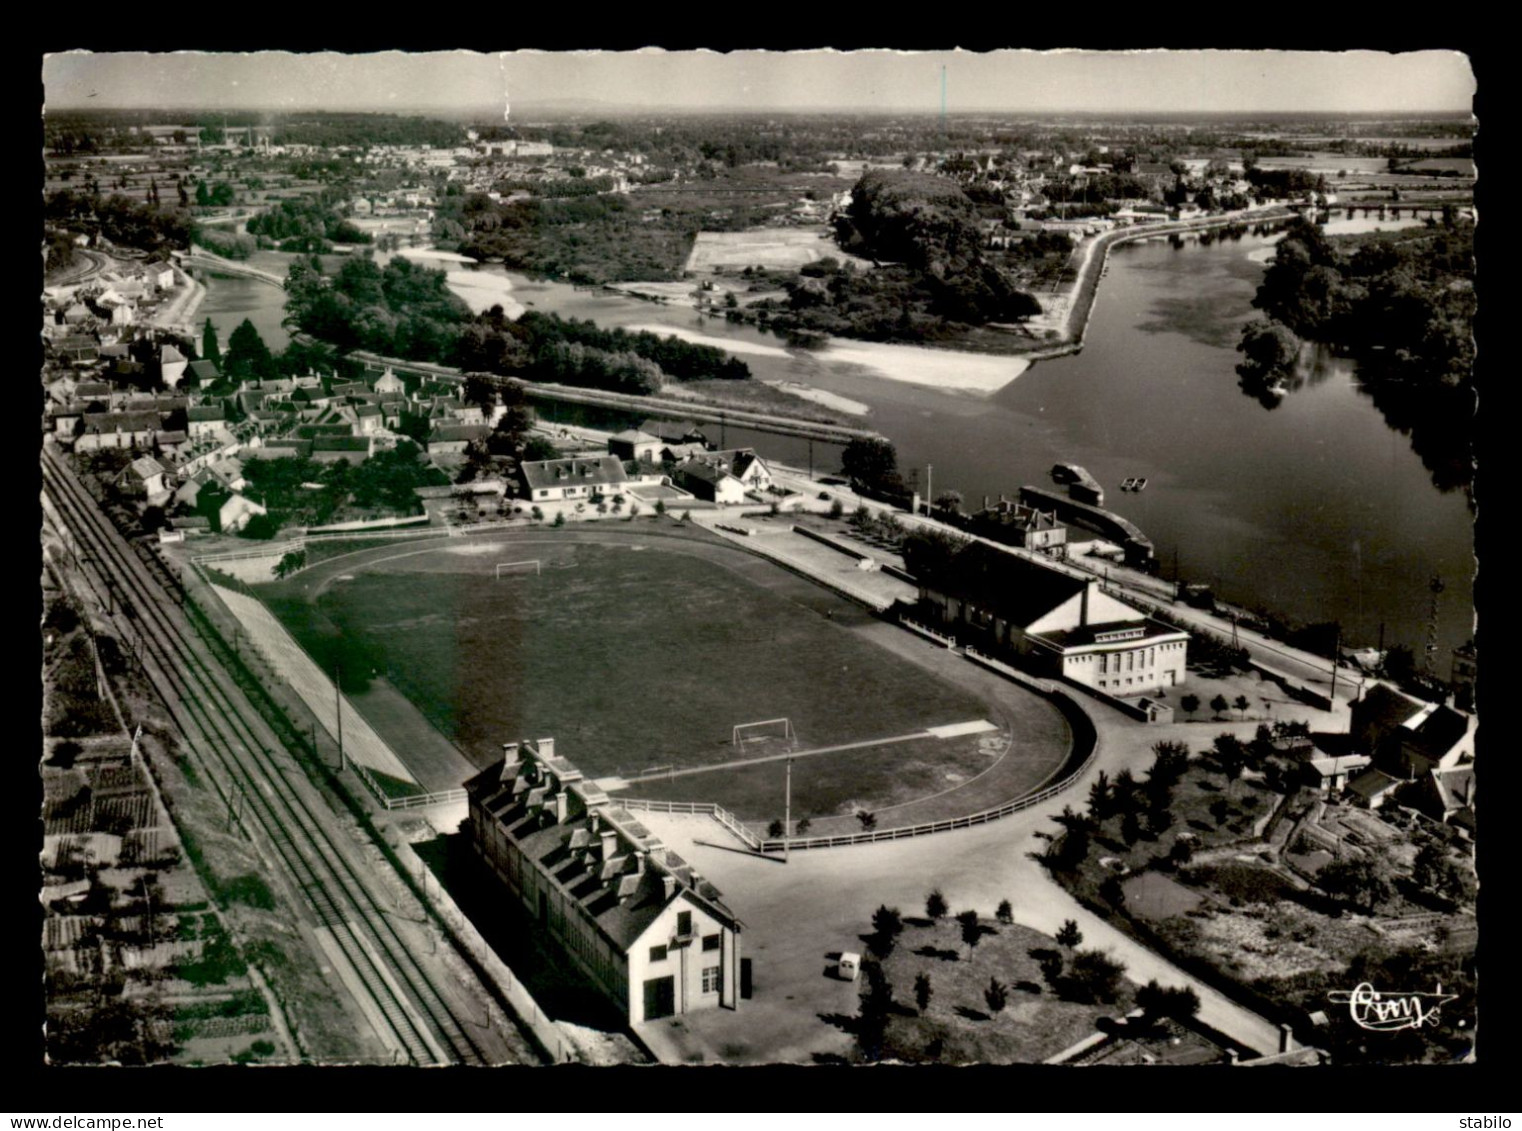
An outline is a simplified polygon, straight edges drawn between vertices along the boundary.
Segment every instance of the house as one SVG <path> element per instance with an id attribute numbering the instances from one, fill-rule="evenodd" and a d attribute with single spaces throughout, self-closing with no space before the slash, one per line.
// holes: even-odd
<path id="1" fill-rule="evenodd" d="M 404 394 L 406 389 L 405 382 L 388 367 L 383 374 L 374 384 L 373 391 L 384 396 L 400 396 Z"/>
<path id="2" fill-rule="evenodd" d="M 159 290 L 170 290 L 176 285 L 176 276 L 173 267 L 169 264 L 162 261 L 153 261 L 146 265 L 144 269 L 148 281 Z"/>
<path id="3" fill-rule="evenodd" d="M 95 337 L 89 335 L 73 333 L 53 341 L 54 352 L 63 359 L 78 364 L 93 362 L 98 359 L 100 344 Z"/>
<path id="4" fill-rule="evenodd" d="M 488 868 L 537 924 L 540 935 L 580 969 L 630 1026 L 716 1007 L 738 1009 L 740 997 L 740 939 L 742 925 L 713 886 L 554 750 L 553 739 L 504 744 L 505 758 L 467 782 L 470 841 Z"/>
<path id="5" fill-rule="evenodd" d="M 113 448 L 148 447 L 160 425 L 160 414 L 156 411 L 139 412 L 86 412 L 83 417 L 83 429 L 75 440 L 75 451 L 85 451 Z"/>
<path id="6" fill-rule="evenodd" d="M 215 435 L 226 430 L 226 412 L 223 406 L 219 403 L 193 406 L 187 409 L 188 433 L 192 440 Z"/>
<path id="7" fill-rule="evenodd" d="M 1422 779 L 1413 799 L 1415 806 L 1435 819 L 1454 826 L 1467 838 L 1472 838 L 1475 831 L 1475 774 L 1473 766 L 1466 765 L 1444 769 L 1435 767 Z"/>
<path id="8" fill-rule="evenodd" d="M 774 484 L 769 467 L 750 449 L 703 452 L 679 464 L 672 476 L 675 485 L 690 492 L 697 498 L 722 504 L 743 502 L 748 491 L 761 492 Z"/>
<path id="9" fill-rule="evenodd" d="M 202 388 L 206 387 L 222 379 L 222 374 L 216 363 L 209 359 L 202 359 L 189 363 L 188 368 L 189 373 Z"/>
<path id="10" fill-rule="evenodd" d="M 160 365 L 162 380 L 169 388 L 176 388 L 187 368 L 187 361 L 183 354 L 174 346 L 166 343 L 160 350 Z"/>
<path id="11" fill-rule="evenodd" d="M 347 435 L 343 436 L 319 436 L 312 440 L 311 458 L 322 463 L 332 463 L 342 459 L 354 463 L 362 462 L 371 456 L 373 440 L 371 437 Z"/>
<path id="12" fill-rule="evenodd" d="M 259 451 L 259 458 L 273 458 L 292 457 L 311 458 L 313 451 L 314 441 L 298 439 L 276 439 L 267 441 Z"/>
<path id="13" fill-rule="evenodd" d="M 382 412 L 379 406 L 374 404 L 364 404 L 355 407 L 354 412 L 356 419 L 355 427 L 357 434 L 364 435 L 376 434 L 384 429 L 384 420 Z"/>
<path id="14" fill-rule="evenodd" d="M 1374 682 L 1352 706 L 1350 730 L 1354 749 L 1372 756 L 1376 765 L 1393 775 L 1405 778 L 1420 778 L 1434 767 L 1449 768 L 1473 759 L 1476 717 L 1443 704 L 1424 703 L 1383 682 Z"/>
<path id="15" fill-rule="evenodd" d="M 681 421 L 674 421 L 657 418 L 647 418 L 636 427 L 638 431 L 654 436 L 669 444 L 698 443 L 707 446 L 706 437 L 697 424 L 691 420 Z"/>
<path id="16" fill-rule="evenodd" d="M 690 493 L 696 498 L 722 505 L 738 504 L 745 500 L 745 485 L 722 467 L 699 459 L 694 459 L 679 465 L 674 471 L 672 479 L 675 486 Z"/>
<path id="17" fill-rule="evenodd" d="M 430 455 L 444 453 L 464 453 L 472 442 L 482 440 L 490 434 L 490 429 L 484 424 L 465 424 L 451 423 L 439 425 L 433 428 L 427 439 L 426 450 Z"/>
<path id="18" fill-rule="evenodd" d="M 145 455 L 133 460 L 118 478 L 118 484 L 133 495 L 146 496 L 150 505 L 158 505 L 169 495 L 165 483 L 166 469 L 154 457 Z"/>
<path id="19" fill-rule="evenodd" d="M 971 529 L 981 536 L 1003 543 L 1041 552 L 1056 558 L 1065 557 L 1067 545 L 1067 527 L 1057 520 L 1056 513 L 1001 497 L 991 507 L 985 499 L 984 509 L 972 519 Z"/>
<path id="20" fill-rule="evenodd" d="M 1377 809 L 1393 795 L 1394 791 L 1405 783 L 1403 779 L 1395 777 L 1372 766 L 1351 779 L 1346 786 L 1346 793 L 1356 804 L 1368 809 Z"/>
<path id="21" fill-rule="evenodd" d="M 1477 651 L 1473 640 L 1454 649 L 1451 667 L 1450 682 L 1454 690 L 1454 706 L 1461 710 L 1472 711 L 1474 706 L 1474 695 L 1477 676 Z"/>
<path id="22" fill-rule="evenodd" d="M 574 458 L 531 462 L 526 461 L 519 464 L 519 482 L 523 497 L 538 502 L 589 498 L 602 493 L 604 488 L 621 486 L 629 481 L 620 460 L 611 455 L 593 459 Z"/>
<path id="23" fill-rule="evenodd" d="M 218 511 L 220 528 L 223 533 L 235 533 L 245 528 L 254 515 L 264 515 L 268 512 L 264 506 L 242 495 L 234 493 L 224 502 Z"/>
<path id="24" fill-rule="evenodd" d="M 703 455 L 709 450 L 705 444 L 698 442 L 667 444 L 661 449 L 660 456 L 661 462 L 678 464 Z"/>
<path id="25" fill-rule="evenodd" d="M 154 448 L 161 456 L 176 457 L 189 445 L 188 433 L 184 431 L 161 430 L 155 433 L 153 441 Z"/>
<path id="26" fill-rule="evenodd" d="M 1078 577 L 976 540 L 940 561 L 913 563 L 919 586 L 919 614 L 963 637 L 983 651 L 995 654 L 1003 652 L 1023 659 L 1037 671 L 1123 698 L 1155 693 L 1185 682 L 1188 634 L 1150 618 L 1134 608 L 1102 592 L 1098 579 Z"/>
<path id="27" fill-rule="evenodd" d="M 1368 756 L 1359 754 L 1329 755 L 1315 750 L 1313 756 L 1302 763 L 1301 770 L 1304 780 L 1328 798 L 1337 796 L 1354 776 L 1372 764 Z"/>
<path id="28" fill-rule="evenodd" d="M 622 460 L 654 463 L 658 461 L 663 442 L 657 437 L 635 429 L 629 429 L 612 434 L 608 438 L 608 452 Z"/>

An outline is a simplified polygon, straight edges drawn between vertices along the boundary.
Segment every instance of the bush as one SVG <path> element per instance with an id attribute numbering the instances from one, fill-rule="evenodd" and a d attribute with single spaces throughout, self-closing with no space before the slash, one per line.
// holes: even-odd
<path id="1" fill-rule="evenodd" d="M 1096 950 L 1080 950 L 1074 954 L 1061 981 L 1060 992 L 1070 1000 L 1090 1004 L 1115 1004 L 1120 994 L 1125 966 L 1104 952 Z"/>

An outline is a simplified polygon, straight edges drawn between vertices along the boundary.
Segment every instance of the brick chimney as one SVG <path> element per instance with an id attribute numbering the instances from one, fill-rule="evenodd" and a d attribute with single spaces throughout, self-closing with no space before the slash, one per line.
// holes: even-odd
<path id="1" fill-rule="evenodd" d="M 615 830 L 605 829 L 600 832 L 601 846 L 601 860 L 606 861 L 610 859 L 616 854 L 617 834 Z"/>
<path id="2" fill-rule="evenodd" d="M 557 824 L 563 824 L 566 820 L 568 809 L 568 793 L 562 789 L 554 795 L 554 806 L 555 820 Z"/>
<path id="3" fill-rule="evenodd" d="M 539 756 L 543 759 L 548 759 L 554 756 L 555 742 L 553 738 L 541 738 L 538 742 L 538 748 Z"/>
<path id="4" fill-rule="evenodd" d="M 668 901 L 674 896 L 677 886 L 677 881 L 675 877 L 669 873 L 662 874 L 664 900 Z"/>
<path id="5" fill-rule="evenodd" d="M 1296 1046 L 1292 1034 L 1292 1027 L 1287 1023 L 1281 1023 L 1279 1026 L 1280 1031 L 1279 1052 L 1286 1053 Z"/>

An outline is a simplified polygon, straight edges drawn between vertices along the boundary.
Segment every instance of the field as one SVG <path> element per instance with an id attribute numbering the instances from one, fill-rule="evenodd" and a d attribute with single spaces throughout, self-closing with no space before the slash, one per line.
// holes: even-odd
<path id="1" fill-rule="evenodd" d="M 1005 745 L 998 732 L 937 740 L 921 734 L 927 728 L 997 717 L 981 699 L 863 638 L 856 628 L 873 622 L 862 610 L 774 566 L 729 549 L 683 539 L 527 531 L 509 542 L 396 547 L 326 564 L 260 590 L 270 607 L 310 649 L 339 633 L 478 766 L 490 765 L 507 739 L 555 737 L 558 751 L 592 777 L 634 776 L 647 769 L 713 766 L 775 752 L 765 744 L 732 745 L 734 724 L 789 716 L 802 749 L 896 738 L 904 741 L 799 759 L 794 767 L 795 818 L 880 808 L 949 789 L 989 768 Z M 643 795 L 718 801 L 751 821 L 779 817 L 784 763 L 774 762 L 646 782 Z M 411 745 L 389 712 L 370 721 L 403 752 Z M 496 562 L 540 559 L 543 570 L 492 577 Z M 354 704 L 365 711 L 366 694 L 355 694 Z"/>
<path id="2" fill-rule="evenodd" d="M 687 270 L 695 272 L 725 268 L 742 269 L 749 266 L 788 270 L 793 270 L 828 256 L 844 261 L 850 259 L 860 267 L 871 267 L 870 261 L 847 255 L 837 247 L 824 226 L 792 228 L 765 228 L 734 232 L 699 232 L 687 264 Z"/>

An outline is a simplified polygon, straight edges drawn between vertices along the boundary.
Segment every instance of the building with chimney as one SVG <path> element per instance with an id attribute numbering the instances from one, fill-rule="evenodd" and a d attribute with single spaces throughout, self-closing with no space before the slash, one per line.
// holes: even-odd
<path id="1" fill-rule="evenodd" d="M 930 560 L 911 565 L 920 587 L 918 614 L 988 654 L 1012 656 L 1040 674 L 1066 679 L 1121 699 L 1149 695 L 1185 682 L 1188 634 L 1151 618 L 1135 608 L 1105 593 L 1097 579 L 1079 577 L 982 542 L 972 541 L 940 561 Z"/>
<path id="2" fill-rule="evenodd" d="M 711 884 L 556 752 L 552 738 L 504 744 L 504 758 L 467 782 L 470 839 L 484 863 L 545 933 L 632 1025 L 710 1008 L 737 1008 L 740 997 L 740 923 Z"/>

